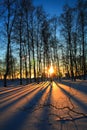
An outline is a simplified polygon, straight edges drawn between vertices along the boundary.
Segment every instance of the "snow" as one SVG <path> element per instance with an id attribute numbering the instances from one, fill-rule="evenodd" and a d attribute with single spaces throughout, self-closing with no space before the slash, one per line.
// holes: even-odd
<path id="1" fill-rule="evenodd" d="M 87 130 L 87 79 L 86 81 L 82 81 L 78 80 L 79 81 L 73 82 L 68 80 L 64 80 L 60 82 L 54 80 L 51 84 L 50 81 L 44 81 L 39 83 L 32 83 L 28 85 L 20 86 L 16 86 L 0 87 L 0 130 Z"/>

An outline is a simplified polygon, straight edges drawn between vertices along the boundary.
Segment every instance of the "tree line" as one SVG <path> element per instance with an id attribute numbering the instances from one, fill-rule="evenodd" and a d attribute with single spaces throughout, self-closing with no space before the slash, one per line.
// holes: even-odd
<path id="1" fill-rule="evenodd" d="M 35 7 L 33 4 L 32 0 L 1 0 L 0 7 L 0 21 L 2 26 L 1 29 L 1 36 L 0 40 L 2 45 L 5 46 L 5 56 L 4 60 L 0 59 L 0 77 L 5 79 L 4 80 L 4 86 L 6 86 L 6 82 L 8 78 L 13 79 L 20 78 L 20 84 L 22 84 L 23 77 L 24 79 L 25 77 L 27 83 L 31 82 L 32 76 L 36 82 L 40 77 L 44 78 L 48 76 L 48 70 L 52 64 L 53 68 L 54 67 L 55 72 L 54 76 L 59 78 L 61 77 L 65 77 L 70 78 L 74 80 L 78 77 L 83 77 L 83 79 L 86 79 L 87 69 L 87 1 L 85 0 L 77 0 L 76 6 L 72 7 L 66 4 L 63 8 L 62 14 L 59 15 L 61 16 L 56 16 L 50 17 L 44 10 L 42 6 Z"/>

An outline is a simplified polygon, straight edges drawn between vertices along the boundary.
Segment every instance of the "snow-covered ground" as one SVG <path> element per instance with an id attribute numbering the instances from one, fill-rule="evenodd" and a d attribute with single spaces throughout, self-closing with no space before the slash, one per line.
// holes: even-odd
<path id="1" fill-rule="evenodd" d="M 38 83 L 40 84 L 34 83 L 32 83 L 28 85 L 22 86 L 14 86 L 4 87 L 0 87 L 0 130 L 87 130 L 87 81 L 76 81 L 78 82 L 65 81 L 57 82 L 57 81 L 50 83 L 49 81 L 46 81 L 42 82 Z"/>

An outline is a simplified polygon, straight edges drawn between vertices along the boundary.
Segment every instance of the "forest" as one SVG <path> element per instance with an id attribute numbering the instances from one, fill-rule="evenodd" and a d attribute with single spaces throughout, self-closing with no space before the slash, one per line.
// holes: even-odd
<path id="1" fill-rule="evenodd" d="M 77 0 L 77 1 L 74 7 L 71 6 L 67 4 L 64 5 L 62 13 L 58 16 L 54 15 L 55 16 L 51 16 L 46 12 L 45 11 L 42 6 L 34 6 L 34 5 L 32 0 L 0 0 L 0 55 L 0 79 L 5 81 L 4 82 L 4 86 L 8 85 L 7 84 L 8 79 L 12 80 L 16 79 L 20 79 L 20 84 L 22 84 L 24 78 L 26 80 L 26 84 L 30 82 L 31 82 L 32 78 L 34 81 L 38 81 L 40 79 L 45 79 L 50 77 L 49 71 L 50 67 L 53 67 L 54 71 L 52 75 L 53 79 L 54 78 L 62 79 L 60 78 L 69 79 L 70 79 L 74 81 L 78 78 L 83 79 L 87 79 L 87 0 Z"/>

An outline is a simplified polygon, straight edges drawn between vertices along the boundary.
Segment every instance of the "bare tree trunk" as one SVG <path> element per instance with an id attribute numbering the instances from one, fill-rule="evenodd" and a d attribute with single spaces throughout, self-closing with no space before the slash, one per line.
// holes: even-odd
<path id="1" fill-rule="evenodd" d="M 28 18 L 28 14 L 26 14 L 27 24 L 27 38 L 28 46 L 28 50 L 29 62 L 29 79 L 31 83 L 31 61 L 30 52 L 30 48 L 29 35 L 29 31 L 28 27 L 29 29 Z M 28 13 L 27 11 L 26 13 Z"/>
<path id="2" fill-rule="evenodd" d="M 22 20 L 21 18 L 20 23 L 20 85 L 22 85 L 22 33 L 21 26 L 22 28 L 21 24 L 22 25 L 21 21 L 22 23 L 21 19 Z"/>
<path id="3" fill-rule="evenodd" d="M 9 0 L 8 0 L 3 2 L 3 6 L 4 6 L 8 7 L 6 8 L 7 10 L 5 11 L 7 11 L 5 16 L 5 18 L 7 14 L 7 20 L 5 20 L 6 22 L 5 23 L 6 27 L 7 39 L 7 46 L 6 59 L 6 70 L 4 76 L 4 85 L 6 88 L 7 84 L 7 80 L 6 82 L 7 78 L 8 74 L 9 74 L 9 71 L 10 67 L 9 69 L 10 65 L 10 54 L 11 40 L 11 36 L 13 24 L 14 24 L 15 16 L 16 12 L 15 14 L 16 10 L 12 12 L 14 13 L 11 14 L 12 8 L 10 7 L 14 6 L 15 1 L 12 1 L 12 2 Z"/>
<path id="4" fill-rule="evenodd" d="M 34 23 L 33 18 L 33 11 L 32 14 L 31 19 L 32 31 L 31 29 L 32 33 L 31 31 L 31 37 L 32 47 L 33 59 L 33 67 L 34 79 L 36 82 L 36 71 L 35 64 L 36 66 L 35 61 L 35 54 L 34 50 L 35 52 L 34 48 L 35 44 L 34 46 L 34 25 L 33 21 Z"/>
<path id="5" fill-rule="evenodd" d="M 9 59 L 10 55 L 9 57 L 10 51 L 9 53 L 10 43 L 10 35 L 8 33 L 8 42 L 7 49 L 6 62 L 6 71 L 4 75 L 4 87 L 8 86 L 7 85 L 7 76 L 9 72 Z"/>
<path id="6" fill-rule="evenodd" d="M 82 24 L 82 49 L 83 57 L 82 55 L 83 59 L 82 58 L 83 61 L 83 79 L 85 80 L 86 71 L 85 58 L 85 48 L 84 35 L 84 19 L 83 17 Z"/>
<path id="7" fill-rule="evenodd" d="M 39 45 L 38 41 L 39 43 L 38 38 L 39 28 L 39 24 L 38 22 L 37 29 L 37 80 L 38 78 L 38 60 L 39 56 L 38 55 L 38 50 Z"/>

